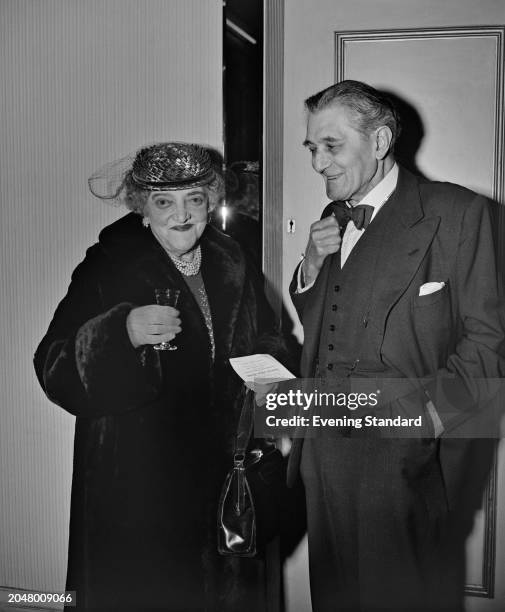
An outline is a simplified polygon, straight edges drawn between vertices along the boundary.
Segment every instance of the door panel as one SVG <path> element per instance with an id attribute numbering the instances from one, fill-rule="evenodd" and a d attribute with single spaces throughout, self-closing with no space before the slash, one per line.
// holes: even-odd
<path id="1" fill-rule="evenodd" d="M 428 178 L 453 182 L 464 185 L 490 197 L 500 198 L 503 182 L 500 176 L 500 160 L 502 156 L 502 120 L 503 112 L 502 89 L 504 28 L 448 28 L 336 33 L 335 80 L 354 79 L 365 81 L 380 89 L 388 90 L 404 99 L 418 111 L 424 128 L 424 134 L 416 159 L 418 167 Z"/>
<path id="2" fill-rule="evenodd" d="M 452 28 L 349 32 L 335 33 L 335 80 L 354 79 L 370 83 L 379 89 L 389 91 L 417 111 L 423 136 L 416 144 L 418 151 L 408 151 L 415 156 L 416 169 L 432 180 L 446 180 L 463 185 L 496 200 L 503 195 L 503 178 L 501 174 L 503 101 L 502 90 L 504 28 L 481 27 L 477 28 Z M 484 498 L 483 508 L 475 518 L 475 527 L 467 545 L 467 592 L 485 597 L 493 597 L 494 589 L 497 499 L 495 486 L 496 470 L 495 464 Z"/>

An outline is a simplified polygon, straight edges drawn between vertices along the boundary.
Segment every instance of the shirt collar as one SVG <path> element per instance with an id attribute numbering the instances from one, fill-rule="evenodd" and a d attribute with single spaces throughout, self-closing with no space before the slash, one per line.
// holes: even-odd
<path id="1" fill-rule="evenodd" d="M 393 166 L 383 179 L 368 193 L 363 198 L 358 204 L 363 205 L 368 205 L 374 207 L 374 216 L 391 195 L 395 189 L 397 184 L 399 171 L 396 161 Z"/>

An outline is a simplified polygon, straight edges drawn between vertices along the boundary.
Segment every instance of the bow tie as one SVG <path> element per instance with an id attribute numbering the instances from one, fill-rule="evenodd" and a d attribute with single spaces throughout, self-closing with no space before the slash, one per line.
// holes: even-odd
<path id="1" fill-rule="evenodd" d="M 333 202 L 333 211 L 341 228 L 342 232 L 346 227 L 348 222 L 352 219 L 357 230 L 366 229 L 369 224 L 375 208 L 369 205 L 358 205 L 354 207 L 348 207 L 345 203 L 340 201 L 341 202 Z"/>

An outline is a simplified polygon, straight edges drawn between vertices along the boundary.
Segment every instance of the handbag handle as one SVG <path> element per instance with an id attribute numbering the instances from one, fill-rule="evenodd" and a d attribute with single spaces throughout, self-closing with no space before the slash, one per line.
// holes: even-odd
<path id="1" fill-rule="evenodd" d="M 245 477 L 245 467 L 244 465 L 247 449 L 252 431 L 254 408 L 253 403 L 254 399 L 253 392 L 244 385 L 245 392 L 243 396 L 243 402 L 236 435 L 235 443 L 234 464 L 234 468 L 237 478 L 237 486 L 235 506 L 235 513 L 240 517 L 245 507 L 246 488 Z"/>
<path id="2" fill-rule="evenodd" d="M 239 467 L 242 466 L 245 459 L 246 452 L 249 444 L 253 426 L 254 404 L 254 395 L 252 390 L 244 386 L 245 392 L 242 408 L 237 429 L 235 445 L 234 462 L 235 466 Z"/>

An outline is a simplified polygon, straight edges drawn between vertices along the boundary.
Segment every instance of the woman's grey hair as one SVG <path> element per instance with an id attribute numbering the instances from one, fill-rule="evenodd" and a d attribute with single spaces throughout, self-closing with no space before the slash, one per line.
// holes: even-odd
<path id="1" fill-rule="evenodd" d="M 391 150 L 392 150 L 401 130 L 400 118 L 394 104 L 385 94 L 362 82 L 351 80 L 344 80 L 325 89 L 311 96 L 305 100 L 305 107 L 311 114 L 339 104 L 350 110 L 353 116 L 355 129 L 368 136 L 373 131 L 382 126 L 388 126 L 392 133 Z"/>
<path id="2" fill-rule="evenodd" d="M 126 207 L 133 212 L 143 216 L 144 212 L 144 208 L 152 191 L 150 190 L 141 188 L 132 178 L 132 172 L 131 170 L 124 176 L 123 193 L 123 201 Z M 218 169 L 214 168 L 214 176 L 209 183 L 202 185 L 201 187 L 207 195 L 209 206 L 209 211 L 213 210 L 223 199 L 225 194 L 225 185 L 223 177 Z"/>

